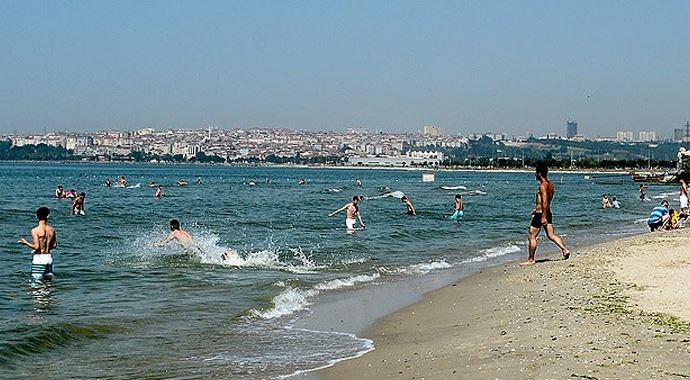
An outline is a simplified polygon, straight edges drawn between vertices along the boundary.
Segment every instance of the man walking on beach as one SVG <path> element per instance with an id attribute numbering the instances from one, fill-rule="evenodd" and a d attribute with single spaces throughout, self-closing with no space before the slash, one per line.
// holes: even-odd
<path id="1" fill-rule="evenodd" d="M 40 207 L 36 212 L 36 216 L 38 220 L 38 225 L 31 230 L 32 241 L 30 243 L 22 238 L 17 242 L 28 247 L 32 250 L 33 257 L 32 262 L 31 273 L 33 277 L 38 279 L 49 278 L 53 276 L 53 263 L 51 251 L 57 247 L 57 240 L 54 228 L 47 223 L 47 221 L 50 211 L 47 207 Z"/>
<path id="2" fill-rule="evenodd" d="M 535 176 L 539 184 L 536 196 L 536 202 L 534 210 L 532 212 L 532 218 L 529 230 L 529 256 L 527 261 L 521 264 L 523 266 L 536 264 L 535 257 L 537 246 L 537 237 L 542 228 L 544 228 L 548 238 L 558 246 L 561 250 L 564 261 L 569 258 L 570 253 L 564 244 L 561 238 L 555 234 L 552 220 L 551 203 L 555 192 L 555 188 L 553 184 L 548 178 L 548 168 L 544 163 L 540 162 L 536 166 Z"/>

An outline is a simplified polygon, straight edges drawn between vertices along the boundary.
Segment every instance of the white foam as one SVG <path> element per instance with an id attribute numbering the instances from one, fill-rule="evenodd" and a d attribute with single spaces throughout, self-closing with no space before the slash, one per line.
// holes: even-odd
<path id="1" fill-rule="evenodd" d="M 433 261 L 420 263 L 411 265 L 406 267 L 398 268 L 394 268 L 390 269 L 385 267 L 380 267 L 376 269 L 381 273 L 394 274 L 426 274 L 432 271 L 436 270 L 447 269 L 453 266 L 444 260 L 439 261 Z"/>
<path id="2" fill-rule="evenodd" d="M 319 293 L 317 290 L 301 290 L 290 287 L 274 297 L 272 301 L 274 306 L 272 308 L 265 311 L 259 311 L 254 309 L 250 310 L 252 314 L 258 317 L 266 319 L 270 319 L 288 315 L 307 308 L 311 303 L 309 299 Z"/>
<path id="3" fill-rule="evenodd" d="M 480 255 L 462 261 L 461 263 L 466 263 L 481 262 L 486 261 L 491 258 L 494 258 L 521 251 L 521 249 L 517 244 L 511 244 L 507 246 L 494 247 L 486 249 L 480 251 Z"/>
<path id="4" fill-rule="evenodd" d="M 333 290 L 340 289 L 353 286 L 359 283 L 370 282 L 380 277 L 380 273 L 375 273 L 371 275 L 360 275 L 344 279 L 337 279 L 321 283 L 316 285 L 314 289 L 321 290 Z"/>
<path id="5" fill-rule="evenodd" d="M 343 190 L 339 188 L 332 188 L 327 190 L 330 192 L 336 192 L 334 193 L 342 192 Z"/>
<path id="6" fill-rule="evenodd" d="M 312 299 L 323 291 L 335 290 L 354 286 L 359 283 L 370 282 L 380 277 L 380 274 L 376 273 L 370 275 L 359 275 L 348 278 L 331 280 L 317 284 L 314 288 L 305 290 L 288 287 L 272 299 L 273 307 L 267 310 L 259 310 L 253 309 L 249 312 L 254 316 L 266 319 L 276 318 L 292 314 L 305 309 L 312 303 Z M 283 287 L 284 285 L 281 281 L 277 286 Z"/>
<path id="7" fill-rule="evenodd" d="M 441 186 L 442 189 L 449 190 L 467 190 L 467 187 L 460 185 L 458 186 Z"/>
<path id="8" fill-rule="evenodd" d="M 394 191 L 389 193 L 387 193 L 379 196 L 369 197 L 366 198 L 370 199 L 379 199 L 381 198 L 392 197 L 400 199 L 401 198 L 406 195 L 401 191 Z"/>

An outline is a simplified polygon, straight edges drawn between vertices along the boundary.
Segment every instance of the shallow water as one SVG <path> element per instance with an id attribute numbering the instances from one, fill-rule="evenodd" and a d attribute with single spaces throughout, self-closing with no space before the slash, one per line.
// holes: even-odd
<path id="1" fill-rule="evenodd" d="M 422 183 L 420 171 L 348 170 L 101 164 L 1 164 L 0 177 L 6 194 L 1 204 L 0 222 L 5 236 L 0 242 L 4 263 L 0 270 L 0 374 L 7 377 L 35 378 L 36 363 L 41 363 L 41 373 L 50 378 L 83 377 L 131 378 L 136 377 L 180 377 L 248 379 L 271 378 L 314 367 L 370 348 L 370 342 L 350 334 L 295 328 L 295 323 L 325 294 L 457 268 L 497 257 L 525 257 L 525 235 L 533 206 L 536 183 L 532 173 L 439 172 L 435 183 Z M 597 185 L 583 179 L 583 175 L 554 173 L 557 192 L 553 209 L 556 228 L 569 245 L 642 231 L 652 203 L 639 203 L 635 184 Z M 42 204 L 52 208 L 51 221 L 58 233 L 59 248 L 54 254 L 56 278 L 48 283 L 30 280 L 30 253 L 15 241 L 27 236 L 35 221 L 33 211 Z M 176 217 L 196 239 L 200 250 L 187 255 L 177 246 L 153 247 L 167 232 L 167 222 Z M 344 214 L 331 218 L 326 215 L 360 193 L 368 198 L 360 205 L 368 229 L 349 234 L 344 230 Z M 56 184 L 87 192 L 86 216 L 68 216 L 69 201 L 52 199 Z M 454 193 L 465 196 L 465 216 L 460 223 L 450 222 Z M 600 196 L 607 191 L 623 202 L 621 210 L 600 210 Z M 125 174 L 134 188 L 105 188 L 103 180 Z M 418 210 L 417 217 L 406 216 L 399 192 L 409 195 Z M 155 200 L 149 182 L 165 184 L 167 197 Z M 236 250 L 241 258 L 225 263 L 219 255 L 228 250 Z M 676 188 L 652 187 L 650 197 L 668 192 L 672 199 Z M 187 179 L 191 185 L 181 188 L 173 186 L 178 179 Z M 363 180 L 363 188 L 355 186 L 355 177 Z M 306 185 L 297 185 L 298 178 L 306 178 Z M 202 186 L 195 183 L 196 177 L 204 178 Z M 555 250 L 548 241 L 542 249 Z"/>

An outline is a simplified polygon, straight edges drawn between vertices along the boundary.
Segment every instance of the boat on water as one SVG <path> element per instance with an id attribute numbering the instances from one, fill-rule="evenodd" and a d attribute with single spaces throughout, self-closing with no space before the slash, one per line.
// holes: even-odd
<path id="1" fill-rule="evenodd" d="M 663 172 L 659 173 L 647 172 L 635 172 L 631 173 L 632 179 L 634 182 L 649 183 L 670 184 L 679 183 L 679 176 L 683 171 L 678 171 L 676 172 Z"/>

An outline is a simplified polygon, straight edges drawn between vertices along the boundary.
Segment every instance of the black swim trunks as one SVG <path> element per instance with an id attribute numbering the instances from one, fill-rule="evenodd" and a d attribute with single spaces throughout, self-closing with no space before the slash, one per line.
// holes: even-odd
<path id="1" fill-rule="evenodd" d="M 542 226 L 541 222 L 542 214 L 543 213 L 534 213 L 531 221 L 530 226 L 536 228 L 541 228 Z M 547 222 L 547 224 L 552 224 L 553 222 L 553 217 L 551 212 L 550 209 L 546 216 Z"/>

